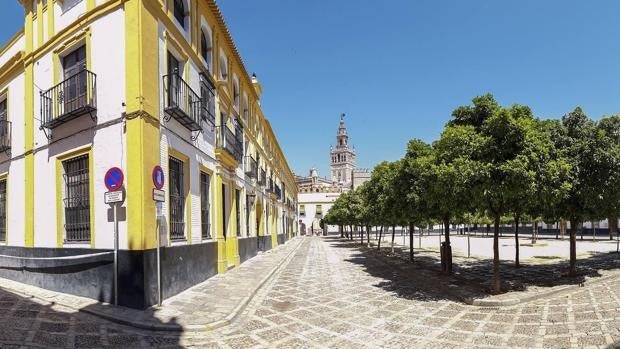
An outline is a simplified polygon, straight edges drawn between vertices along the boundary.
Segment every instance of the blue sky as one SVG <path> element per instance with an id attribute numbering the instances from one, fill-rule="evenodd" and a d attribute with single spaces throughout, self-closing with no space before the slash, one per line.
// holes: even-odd
<path id="1" fill-rule="evenodd" d="M 294 171 L 302 173 L 317 165 L 322 175 L 327 175 L 329 145 L 334 144 L 339 115 L 346 112 L 351 141 L 357 148 L 359 167 L 370 167 L 383 160 L 395 160 L 401 157 L 408 139 L 420 138 L 429 142 L 437 138 L 454 107 L 469 103 L 473 96 L 491 91 L 502 104 L 520 103 L 531 106 L 538 117 L 559 117 L 580 104 L 592 118 L 620 112 L 620 28 L 617 24 L 620 0 L 583 1 L 569 0 L 470 1 L 426 0 L 397 0 L 380 2 L 367 0 L 257 1 L 219 0 L 220 6 L 248 70 L 257 73 L 263 87 L 262 106 Z M 22 26 L 22 12 L 16 0 L 7 1 L 0 17 L 0 42 L 4 42 Z"/>

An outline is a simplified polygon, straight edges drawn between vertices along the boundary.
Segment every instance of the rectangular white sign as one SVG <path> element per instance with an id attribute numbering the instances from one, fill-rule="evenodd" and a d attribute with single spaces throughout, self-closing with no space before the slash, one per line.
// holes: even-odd
<path id="1" fill-rule="evenodd" d="M 104 202 L 107 204 L 115 203 L 124 201 L 123 200 L 123 192 L 121 191 L 114 191 L 110 192 L 106 192 L 104 195 Z"/>
<path id="2" fill-rule="evenodd" d="M 163 190 L 153 189 L 153 200 L 157 202 L 164 202 L 165 200 L 165 191 Z"/>

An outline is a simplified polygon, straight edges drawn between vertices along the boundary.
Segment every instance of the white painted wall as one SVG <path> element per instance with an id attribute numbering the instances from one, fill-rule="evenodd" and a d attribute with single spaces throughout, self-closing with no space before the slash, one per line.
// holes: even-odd
<path id="1" fill-rule="evenodd" d="M 11 58 L 20 51 L 24 50 L 25 48 L 25 42 L 23 34 L 22 37 L 19 39 L 9 48 L 1 55 L 0 56 L 0 66 L 2 66 Z"/>

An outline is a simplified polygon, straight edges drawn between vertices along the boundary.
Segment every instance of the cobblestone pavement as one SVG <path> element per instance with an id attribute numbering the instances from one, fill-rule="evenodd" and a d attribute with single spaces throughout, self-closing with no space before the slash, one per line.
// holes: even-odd
<path id="1" fill-rule="evenodd" d="M 85 347 L 137 347 L 141 346 L 246 348 L 253 347 L 280 348 L 461 348 L 465 347 L 488 348 L 518 347 L 571 348 L 591 347 L 614 348 L 614 341 L 620 341 L 620 279 L 615 278 L 540 300 L 511 307 L 497 309 L 469 306 L 443 297 L 430 286 L 438 280 L 431 273 L 424 287 L 396 281 L 400 276 L 374 257 L 367 258 L 356 249 L 333 238 L 306 238 L 291 260 L 257 294 L 245 310 L 233 324 L 211 332 L 174 334 L 139 331 L 38 301 L 21 297 L 0 290 L 0 347 L 40 346 Z"/>

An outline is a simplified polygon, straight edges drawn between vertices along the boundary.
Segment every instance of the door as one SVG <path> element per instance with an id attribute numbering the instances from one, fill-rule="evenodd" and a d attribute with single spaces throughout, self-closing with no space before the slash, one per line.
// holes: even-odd
<path id="1" fill-rule="evenodd" d="M 61 114 L 69 113 L 85 106 L 87 101 L 87 87 L 86 55 L 85 46 L 83 46 L 67 55 L 63 59 L 63 67 L 64 81 L 58 93 L 62 94 L 58 99 L 64 99 L 64 113 Z"/>
<path id="2" fill-rule="evenodd" d="M 167 61 L 168 77 L 168 106 L 170 107 L 179 105 L 180 81 L 180 64 L 176 57 L 169 52 L 168 53 Z"/>

